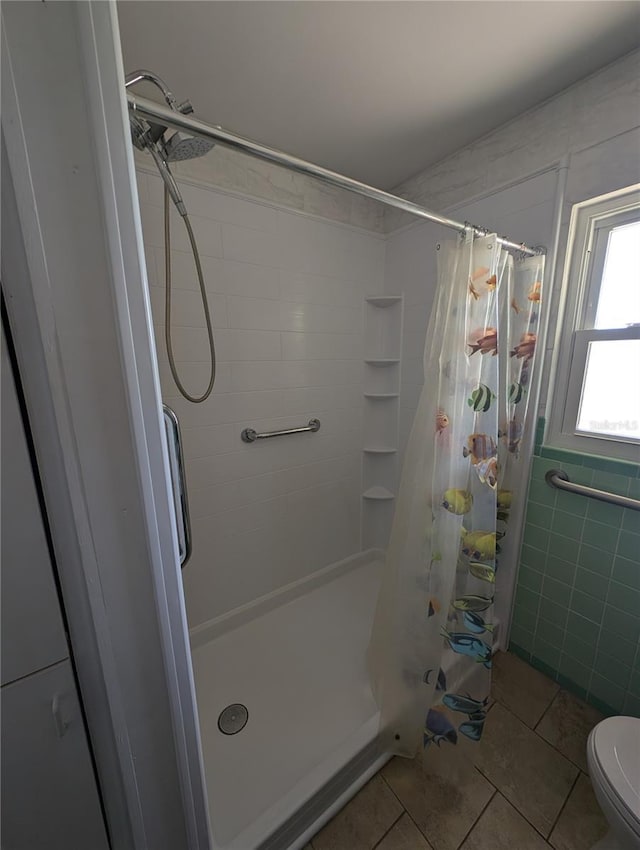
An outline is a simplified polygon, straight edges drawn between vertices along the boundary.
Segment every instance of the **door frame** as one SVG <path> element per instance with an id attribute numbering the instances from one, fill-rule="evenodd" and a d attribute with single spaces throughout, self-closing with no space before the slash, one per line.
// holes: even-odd
<path id="1" fill-rule="evenodd" d="M 155 850 L 210 847 L 207 802 L 190 649 L 175 528 L 156 359 L 115 3 L 96 1 L 78 3 L 6 4 L 2 11 L 2 164 L 3 228 L 2 280 L 49 518 L 73 651 L 113 847 Z M 86 210 L 77 209 L 80 195 Z"/>

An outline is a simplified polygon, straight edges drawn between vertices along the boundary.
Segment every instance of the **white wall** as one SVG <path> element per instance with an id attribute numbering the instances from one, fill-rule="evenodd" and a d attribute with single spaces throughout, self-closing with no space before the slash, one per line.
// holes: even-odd
<path id="1" fill-rule="evenodd" d="M 636 50 L 577 83 L 535 108 L 528 111 L 396 187 L 394 193 L 441 212 L 510 185 L 555 164 L 566 154 L 576 155 L 640 126 L 640 50 Z M 389 208 L 385 214 L 386 231 L 392 231 L 410 222 L 412 218 Z"/>
<path id="2" fill-rule="evenodd" d="M 163 396 L 176 412 L 182 427 L 193 537 L 193 556 L 183 572 L 190 626 L 197 625 L 360 550 L 363 303 L 365 295 L 382 291 L 385 239 L 373 233 L 180 181 L 201 252 L 218 352 L 218 376 L 211 398 L 197 406 L 179 397 L 169 371 L 164 340 L 164 266 L 161 181 L 155 174 L 138 170 L 140 198 Z M 173 337 L 179 372 L 189 390 L 199 392 L 207 385 L 208 351 L 197 283 L 181 223 L 172 215 L 173 273 L 174 278 Z M 323 422 L 319 433 L 283 437 L 247 445 L 240 440 L 241 429 L 270 430 L 304 424 L 314 416 Z"/>

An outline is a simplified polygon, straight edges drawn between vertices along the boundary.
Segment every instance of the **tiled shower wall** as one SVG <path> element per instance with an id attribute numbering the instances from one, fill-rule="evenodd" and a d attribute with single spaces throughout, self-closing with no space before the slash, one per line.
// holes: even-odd
<path id="1" fill-rule="evenodd" d="M 204 404 L 191 404 L 179 396 L 169 371 L 163 330 L 164 304 L 162 186 L 158 176 L 138 169 L 140 202 L 163 399 L 176 411 L 182 428 L 193 535 L 193 556 L 183 572 L 190 627 L 196 626 L 360 550 L 363 318 L 364 296 L 382 291 L 385 243 L 380 235 L 185 182 L 181 186 L 200 249 L 215 332 L 218 360 L 217 381 L 212 395 Z M 175 213 L 172 217 L 173 271 L 173 339 L 179 374 L 190 391 L 202 391 L 208 380 L 208 349 L 196 277 L 182 225 Z M 246 444 L 240 438 L 241 429 L 272 430 L 305 424 L 314 416 L 323 422 L 319 432 Z"/>
<path id="2" fill-rule="evenodd" d="M 605 712 L 640 716 L 640 513 L 550 488 L 543 479 L 549 468 L 565 469 L 572 481 L 640 499 L 640 466 L 538 446 L 533 461 L 511 636 L 511 648 L 540 669 Z"/>
<path id="3" fill-rule="evenodd" d="M 318 180 L 218 145 L 206 156 L 174 163 L 171 169 L 180 177 L 201 184 L 278 204 L 285 208 L 301 211 L 372 231 L 384 232 L 384 206 L 368 199 L 322 183 Z"/>

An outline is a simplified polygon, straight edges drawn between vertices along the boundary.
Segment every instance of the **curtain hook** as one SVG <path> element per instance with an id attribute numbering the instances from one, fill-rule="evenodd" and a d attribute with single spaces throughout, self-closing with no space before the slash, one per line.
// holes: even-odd
<path id="1" fill-rule="evenodd" d="M 464 221 L 464 229 L 460 233 L 460 238 L 465 240 L 469 240 L 473 241 L 476 237 L 476 229 L 474 225 L 468 221 Z"/>

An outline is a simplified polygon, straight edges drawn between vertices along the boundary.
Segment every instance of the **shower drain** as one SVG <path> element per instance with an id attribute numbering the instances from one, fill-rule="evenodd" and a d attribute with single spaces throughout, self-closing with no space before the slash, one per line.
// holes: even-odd
<path id="1" fill-rule="evenodd" d="M 243 704 L 232 704 L 223 709 L 218 718 L 218 727 L 221 732 L 226 735 L 233 735 L 239 733 L 245 726 L 248 721 L 248 710 Z"/>

